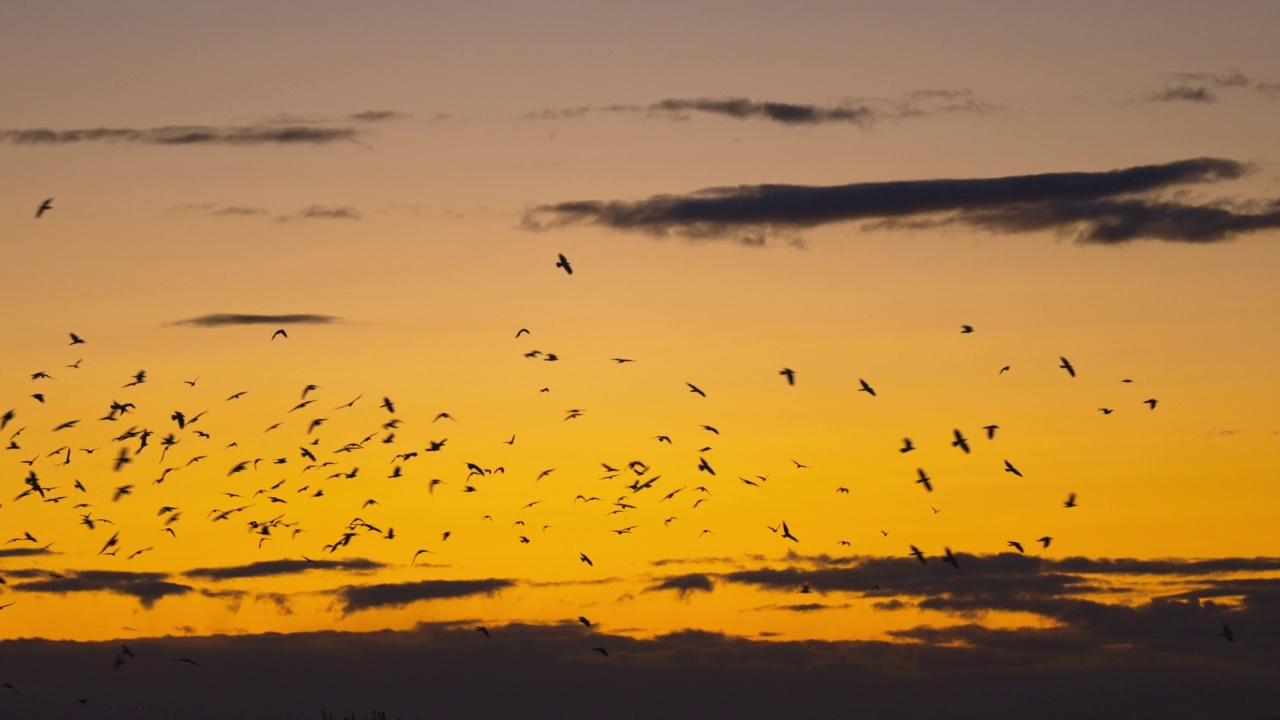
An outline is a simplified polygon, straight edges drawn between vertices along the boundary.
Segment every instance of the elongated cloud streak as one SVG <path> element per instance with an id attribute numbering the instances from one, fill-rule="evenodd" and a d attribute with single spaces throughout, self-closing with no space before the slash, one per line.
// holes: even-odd
<path id="1" fill-rule="evenodd" d="M 241 325 L 329 324 L 339 321 L 338 317 L 334 316 L 315 314 L 293 314 L 271 315 L 215 313 L 194 318 L 177 321 L 173 324 L 201 327 L 219 327 Z"/>
<path id="2" fill-rule="evenodd" d="M 38 128 L 0 130 L 0 143 L 15 145 L 62 145 L 82 143 L 130 143 L 160 145 L 230 145 L 309 144 L 313 145 L 352 141 L 358 137 L 358 131 L 350 127 L 320 127 L 300 125 L 280 126 L 166 126 L 151 128 L 101 128 L 58 130 Z"/>
<path id="3" fill-rule="evenodd" d="M 1114 244 L 1144 238 L 1183 242 L 1217 242 L 1241 234 L 1280 226 L 1280 202 L 1273 201 L 1254 211 L 1223 203 L 1197 205 L 1151 196 L 1156 192 L 1182 186 L 1241 178 L 1249 170 L 1245 164 L 1224 158 L 1199 158 L 1099 172 L 1052 173 L 980 179 L 937 179 L 816 186 L 774 184 L 711 188 L 683 195 L 658 195 L 638 201 L 571 201 L 536 207 L 524 216 L 523 226 L 532 230 L 587 224 L 664 236 L 673 233 L 693 239 L 734 237 L 758 245 L 758 238 L 839 222 L 874 221 L 870 228 L 929 227 L 957 224 L 1003 233 L 1049 230 L 1076 231 L 1081 242 Z"/>

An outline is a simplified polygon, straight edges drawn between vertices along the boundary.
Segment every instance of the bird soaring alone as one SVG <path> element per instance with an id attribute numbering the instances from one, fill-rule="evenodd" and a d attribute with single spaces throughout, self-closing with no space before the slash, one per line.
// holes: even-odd
<path id="1" fill-rule="evenodd" d="M 567 259 L 563 254 L 558 254 L 558 260 L 555 266 L 563 269 L 567 274 L 572 275 L 573 271 L 569 261 Z"/>
<path id="2" fill-rule="evenodd" d="M 41 218 L 44 213 L 52 208 L 52 202 L 53 198 L 48 198 L 39 206 L 34 217 L 37 219 Z"/>

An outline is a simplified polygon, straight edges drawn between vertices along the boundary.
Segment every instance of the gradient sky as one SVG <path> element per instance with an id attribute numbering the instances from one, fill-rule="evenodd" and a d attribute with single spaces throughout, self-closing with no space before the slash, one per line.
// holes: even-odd
<path id="1" fill-rule="evenodd" d="M 428 712 L 422 689 L 395 664 L 518 675 L 526 715 L 556 717 L 610 711 L 635 674 L 673 685 L 671 706 L 636 704 L 623 717 L 709 712 L 695 687 L 735 696 L 738 714 L 828 716 L 854 693 L 886 717 L 1011 716 L 1088 713 L 1069 688 L 1094 682 L 1102 699 L 1170 717 L 1278 715 L 1280 401 L 1280 141 L 1280 7 L 1273 3 L 686 3 L 200 3 L 135 2 L 11 2 L 0 9 L 0 234 L 4 247 L 0 412 L 14 411 L 0 436 L 0 680 L 0 706 L 45 717 L 136 717 L 140 707 L 201 717 L 289 717 L 382 708 L 411 717 Z M 516 711 L 465 682 L 435 681 L 433 708 L 480 717 Z M 297 677 L 278 686 L 246 682 L 265 652 Z M 900 696 L 918 682 L 955 690 L 955 704 Z M 337 645 L 365 658 L 357 681 L 332 669 Z M 593 694 L 546 691 L 544 679 L 592 677 Z M 987 692 L 1013 681 L 1033 689 L 996 703 Z M 798 673 L 775 688 L 759 669 Z M 1143 682 L 1177 690 L 1133 694 Z"/>

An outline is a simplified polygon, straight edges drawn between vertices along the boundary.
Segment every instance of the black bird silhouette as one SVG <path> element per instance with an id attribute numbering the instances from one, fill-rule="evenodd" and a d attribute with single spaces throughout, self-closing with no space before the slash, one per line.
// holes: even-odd
<path id="1" fill-rule="evenodd" d="M 53 198 L 49 198 L 44 200 L 35 213 L 35 218 L 37 219 L 41 218 L 44 213 L 52 208 L 52 204 Z"/>
<path id="2" fill-rule="evenodd" d="M 945 556 L 943 557 L 943 561 L 953 566 L 953 568 L 958 569 L 958 561 L 948 546 L 945 550 Z"/>
<path id="3" fill-rule="evenodd" d="M 917 472 L 918 474 L 918 478 L 915 482 L 924 486 L 928 492 L 932 492 L 932 487 L 930 479 L 922 468 L 918 468 Z"/>
<path id="4" fill-rule="evenodd" d="M 781 536 L 785 539 L 789 539 L 794 542 L 798 543 L 798 539 L 793 535 L 791 533 L 785 521 L 781 525 L 782 534 Z"/>
<path id="5" fill-rule="evenodd" d="M 966 334 L 974 332 L 974 328 L 969 325 L 962 325 L 961 333 Z"/>
<path id="6" fill-rule="evenodd" d="M 1073 493 L 1069 493 L 1067 500 L 1064 501 L 1064 508 L 1071 508 L 1076 507 L 1076 493 L 1072 492 Z"/>
<path id="7" fill-rule="evenodd" d="M 558 254 L 558 260 L 555 266 L 563 269 L 567 274 L 572 275 L 573 271 L 569 261 L 567 259 L 563 254 Z"/>
<path id="8" fill-rule="evenodd" d="M 83 344 L 86 342 L 75 333 L 69 333 L 70 341 L 69 345 Z"/>
<path id="9" fill-rule="evenodd" d="M 959 429 L 953 430 L 954 438 L 952 442 L 952 446 L 957 447 L 967 454 L 970 452 L 970 448 L 965 437 L 964 437 Z"/>
<path id="10" fill-rule="evenodd" d="M 523 334 L 528 334 L 531 332 L 526 328 L 520 328 L 515 335 L 516 340 Z"/>
<path id="11" fill-rule="evenodd" d="M 995 432 L 999 429 L 999 425 L 992 424 L 983 427 L 989 440 L 994 439 Z"/>
<path id="12" fill-rule="evenodd" d="M 1015 548 L 1019 553 L 1024 553 L 1024 549 L 1020 542 L 1014 541 L 1008 541 L 1008 546 Z"/>
<path id="13" fill-rule="evenodd" d="M 1076 373 L 1072 365 L 1066 357 L 1060 357 L 1061 363 L 1060 367 L 1064 369 L 1068 372 L 1071 377 L 1075 377 Z"/>
<path id="14" fill-rule="evenodd" d="M 865 392 L 874 397 L 876 394 L 875 390 L 863 379 L 859 379 L 860 387 L 858 391 Z"/>
<path id="15" fill-rule="evenodd" d="M 703 397 L 706 397 L 706 393 L 694 384 L 686 382 L 686 384 L 690 389 L 690 391 Z"/>
<path id="16" fill-rule="evenodd" d="M 1142 401 L 1146 404 L 1148 404 L 1150 409 L 1154 410 L 1156 406 L 1158 401 L 1154 399 L 1149 399 Z"/>
<path id="17" fill-rule="evenodd" d="M 596 647 L 591 649 L 605 657 L 608 657 L 608 652 L 605 648 L 601 647 Z"/>
<path id="18" fill-rule="evenodd" d="M 1102 407 L 1104 408 L 1099 408 L 1099 411 L 1105 415 L 1109 415 L 1113 412 L 1113 408 L 1108 408 Z"/>
<path id="19" fill-rule="evenodd" d="M 593 623 L 588 619 L 584 616 L 579 616 L 578 621 L 587 627 L 592 627 Z"/>
<path id="20" fill-rule="evenodd" d="M 491 637 L 488 628 L 484 626 L 476 626 L 475 629 L 480 632 L 486 637 Z"/>
<path id="21" fill-rule="evenodd" d="M 789 385 L 795 385 L 795 371 L 789 368 L 785 368 L 779 372 L 780 375 L 784 375 L 787 379 Z"/>
<path id="22" fill-rule="evenodd" d="M 1022 473 L 1013 466 L 1008 460 L 1004 460 L 1005 472 L 1009 472 L 1019 477 L 1023 477 Z"/>
<path id="23" fill-rule="evenodd" d="M 1053 538 L 1049 536 L 1044 536 L 1036 540 L 1042 543 L 1043 548 L 1048 548 L 1052 542 Z"/>
<path id="24" fill-rule="evenodd" d="M 904 453 L 909 452 L 915 449 L 915 447 L 910 439 L 911 438 L 903 438 L 903 447 L 899 449 L 899 453 Z"/>
<path id="25" fill-rule="evenodd" d="M 585 563 L 593 567 L 593 563 L 591 559 L 584 553 L 580 553 L 580 561 Z"/>
<path id="26" fill-rule="evenodd" d="M 287 339 L 288 337 L 286 330 L 282 328 L 275 331 L 271 337 L 272 342 L 278 337 L 283 337 Z"/>
<path id="27" fill-rule="evenodd" d="M 918 559 L 920 563 L 924 564 L 927 562 L 924 553 L 917 547 L 913 545 L 910 546 L 911 550 L 910 555 L 914 556 Z"/>

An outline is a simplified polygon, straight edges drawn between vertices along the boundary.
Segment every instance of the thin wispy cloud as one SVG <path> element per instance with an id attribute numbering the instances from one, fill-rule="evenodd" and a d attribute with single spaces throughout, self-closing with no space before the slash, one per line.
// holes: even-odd
<path id="1" fill-rule="evenodd" d="M 934 179 L 819 186 L 772 184 L 709 188 L 682 195 L 658 195 L 635 201 L 580 200 L 543 205 L 526 212 L 522 224 L 526 229 L 538 231 L 577 225 L 592 225 L 665 237 L 673 234 L 692 239 L 731 239 L 746 244 L 761 244 L 766 237 L 785 237 L 799 230 L 837 223 L 863 221 L 865 230 L 933 228 L 956 225 L 1005 234 L 1050 231 L 1073 234 L 1080 243 L 1118 244 L 1140 239 L 1201 243 L 1225 241 L 1242 234 L 1280 227 L 1280 201 L 1245 204 L 1224 201 L 1198 204 L 1158 194 L 1163 191 L 1242 178 L 1251 168 L 1244 163 L 1222 158 L 1200 158 L 1097 172 L 1068 172 L 972 179 Z"/>
<path id="2" fill-rule="evenodd" d="M 312 205 L 298 212 L 295 217 L 302 219 L 345 219 L 356 220 L 361 219 L 362 215 L 356 208 L 345 206 Z"/>
<path id="3" fill-rule="evenodd" d="M 389 110 L 370 110 L 356 113 L 349 116 L 351 120 L 362 122 L 381 122 L 411 118 L 410 114 Z"/>
<path id="4" fill-rule="evenodd" d="M 281 314 L 277 315 L 261 314 L 243 314 L 216 313 L 177 321 L 173 325 L 185 325 L 199 327 L 218 327 L 248 325 L 328 324 L 338 322 L 341 318 L 335 316 L 316 314 Z"/>
<path id="5" fill-rule="evenodd" d="M 257 577 L 264 577 L 330 570 L 349 571 L 371 571 L 386 567 L 382 563 L 362 558 L 346 560 L 294 560 L 286 559 L 255 562 L 243 565 L 206 568 L 196 568 L 183 573 L 185 577 L 217 581 Z"/>
<path id="6" fill-rule="evenodd" d="M 97 128 L 61 130 L 38 128 L 0 130 L 0 143 L 15 145 L 65 145 L 85 143 L 126 143 L 156 145 L 226 145 L 235 146 L 258 145 L 319 145 L 355 141 L 360 133 L 353 127 L 320 127 L 305 125 L 206 126 L 191 125 L 187 126 L 164 126 L 152 128 Z"/>
<path id="7" fill-rule="evenodd" d="M 478 595 L 492 595 L 515 584 L 512 580 L 502 579 L 482 579 L 478 580 L 432 580 L 342 587 L 331 592 L 341 601 L 343 614 L 383 607 L 401 607 L 418 601 L 457 598 Z"/>
<path id="8" fill-rule="evenodd" d="M 879 122 L 941 114 L 962 113 L 985 114 L 1004 110 L 999 105 L 978 99 L 970 90 L 926 90 L 907 93 L 897 99 L 852 99 L 832 104 L 825 104 L 759 100 L 743 97 L 666 98 L 647 104 L 617 104 L 594 106 L 590 105 L 533 111 L 522 115 L 522 119 L 537 120 L 581 119 L 593 113 L 621 113 L 676 120 L 686 120 L 697 114 L 725 117 L 738 120 L 758 120 L 789 126 L 812 126 L 828 124 L 849 124 L 865 129 Z"/>
<path id="9" fill-rule="evenodd" d="M 1257 80 L 1239 71 L 1222 73 L 1197 72 L 1191 73 L 1184 72 L 1168 74 L 1164 79 L 1164 86 L 1159 90 L 1148 94 L 1144 99 L 1149 102 L 1165 103 L 1174 102 L 1186 102 L 1202 104 L 1212 104 L 1220 101 L 1219 90 L 1246 90 L 1265 95 L 1272 98 L 1280 98 L 1280 83 L 1273 83 Z"/>
<path id="10" fill-rule="evenodd" d="M 714 588 L 714 583 L 709 575 L 697 573 L 667 577 L 645 589 L 646 592 L 675 591 L 682 599 L 694 592 L 712 592 Z"/>

